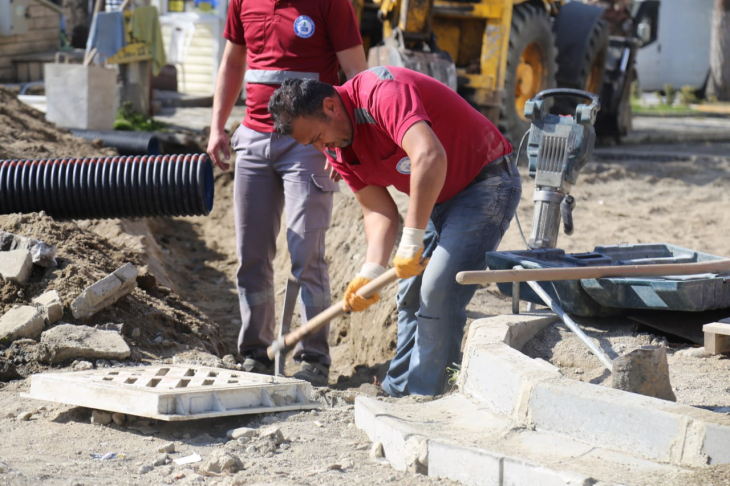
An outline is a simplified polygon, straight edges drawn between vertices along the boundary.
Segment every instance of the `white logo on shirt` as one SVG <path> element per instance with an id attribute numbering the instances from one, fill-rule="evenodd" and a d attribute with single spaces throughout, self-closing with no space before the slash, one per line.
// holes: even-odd
<path id="1" fill-rule="evenodd" d="M 294 25 L 294 30 L 297 36 L 301 38 L 307 38 L 311 37 L 314 33 L 315 29 L 315 25 L 313 21 L 309 16 L 301 15 L 295 20 Z"/>
<path id="2" fill-rule="evenodd" d="M 409 175 L 411 171 L 411 162 L 409 158 L 408 157 L 404 157 L 397 163 L 396 168 L 398 172 L 402 174 Z"/>

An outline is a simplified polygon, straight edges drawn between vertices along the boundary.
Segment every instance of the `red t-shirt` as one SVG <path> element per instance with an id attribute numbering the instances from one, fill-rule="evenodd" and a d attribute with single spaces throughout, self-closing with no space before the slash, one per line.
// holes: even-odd
<path id="1" fill-rule="evenodd" d="M 426 75 L 403 68 L 381 66 L 364 71 L 336 89 L 348 111 L 354 131 L 352 145 L 344 149 L 324 150 L 334 167 L 355 193 L 368 185 L 387 187 L 391 185 L 405 193 L 410 192 L 410 161 L 401 146 L 402 139 L 407 130 L 418 121 L 427 122 L 444 147 L 447 157 L 447 177 L 436 203 L 447 201 L 466 187 L 486 164 L 512 152 L 512 146 L 492 123 L 455 92 L 440 82 Z"/>
<path id="2" fill-rule="evenodd" d="M 337 53 L 362 43 L 354 11 L 349 0 L 231 0 L 223 37 L 233 43 L 247 47 L 247 70 L 262 70 L 293 71 L 318 74 L 320 81 L 335 85 L 339 84 Z M 243 124 L 256 131 L 273 132 L 273 122 L 267 110 L 268 101 L 279 85 L 270 84 L 246 83 L 247 114 Z"/>

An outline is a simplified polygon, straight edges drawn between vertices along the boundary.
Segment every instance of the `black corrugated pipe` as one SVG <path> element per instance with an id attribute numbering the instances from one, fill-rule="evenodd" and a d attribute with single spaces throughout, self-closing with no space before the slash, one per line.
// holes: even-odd
<path id="1" fill-rule="evenodd" d="M 213 208 L 214 184 L 212 164 L 207 155 L 178 155 L 30 160 L 0 160 L 0 214 L 23 213 L 45 211 L 48 215 L 62 219 L 94 219 L 128 217 L 179 216 L 208 215 Z"/>
<path id="2" fill-rule="evenodd" d="M 160 143 L 158 138 L 155 134 L 147 132 L 123 131 L 105 131 L 83 130 L 71 129 L 72 134 L 90 141 L 97 140 L 101 140 L 104 147 L 113 147 L 117 149 L 121 155 L 160 155 Z"/>

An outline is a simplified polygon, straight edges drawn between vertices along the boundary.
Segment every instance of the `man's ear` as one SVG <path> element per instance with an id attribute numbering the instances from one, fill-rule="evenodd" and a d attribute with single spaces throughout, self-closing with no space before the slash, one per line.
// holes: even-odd
<path id="1" fill-rule="evenodd" d="M 323 112 L 330 117 L 332 117 L 338 112 L 338 107 L 334 97 L 326 97 L 323 101 Z"/>

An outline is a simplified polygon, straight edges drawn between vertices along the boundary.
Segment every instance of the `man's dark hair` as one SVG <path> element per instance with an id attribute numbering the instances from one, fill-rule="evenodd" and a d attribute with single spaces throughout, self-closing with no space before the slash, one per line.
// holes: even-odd
<path id="1" fill-rule="evenodd" d="M 272 95 L 268 104 L 268 110 L 274 120 L 274 128 L 281 135 L 292 135 L 292 121 L 299 117 L 318 117 L 324 119 L 323 106 L 323 99 L 335 95 L 336 91 L 332 85 L 311 79 L 287 79 L 282 84 Z"/>

